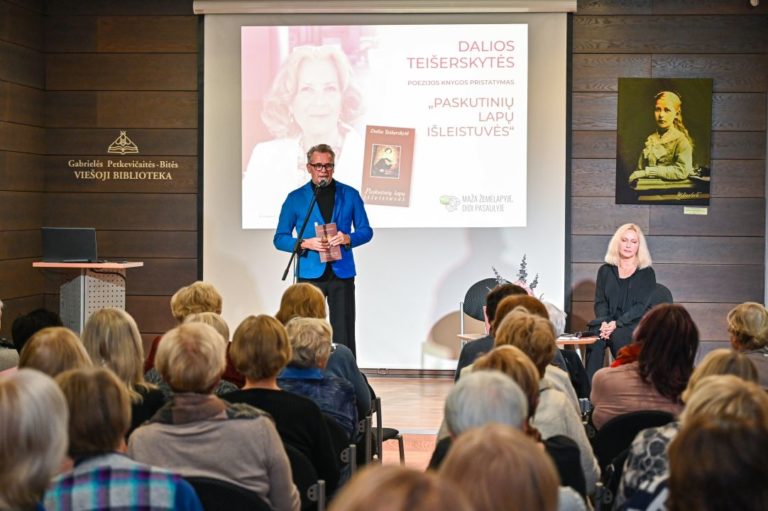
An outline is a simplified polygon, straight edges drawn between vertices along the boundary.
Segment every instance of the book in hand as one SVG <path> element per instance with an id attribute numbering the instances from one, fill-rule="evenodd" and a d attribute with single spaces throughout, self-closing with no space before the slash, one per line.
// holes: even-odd
<path id="1" fill-rule="evenodd" d="M 361 194 L 366 204 L 405 207 L 409 207 L 415 132 L 414 128 L 379 126 L 366 125 L 365 150 L 363 162 Z"/>
<path id="2" fill-rule="evenodd" d="M 337 234 L 337 227 L 335 223 L 329 223 L 327 224 L 316 224 L 315 229 L 316 237 L 320 238 L 326 241 Z M 328 250 L 319 252 L 321 262 L 325 263 L 340 260 L 342 257 L 340 246 L 329 246 Z"/>

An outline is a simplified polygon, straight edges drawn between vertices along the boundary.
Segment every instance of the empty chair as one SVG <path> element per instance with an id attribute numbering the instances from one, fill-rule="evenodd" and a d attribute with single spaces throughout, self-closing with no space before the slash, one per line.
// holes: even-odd
<path id="1" fill-rule="evenodd" d="M 383 442 L 397 439 L 399 446 L 400 465 L 405 465 L 404 441 L 400 432 L 396 429 L 383 427 L 383 424 L 381 408 L 381 397 L 374 397 L 374 406 L 376 417 L 376 425 L 375 436 L 377 443 L 377 450 L 380 460 L 383 460 Z"/>

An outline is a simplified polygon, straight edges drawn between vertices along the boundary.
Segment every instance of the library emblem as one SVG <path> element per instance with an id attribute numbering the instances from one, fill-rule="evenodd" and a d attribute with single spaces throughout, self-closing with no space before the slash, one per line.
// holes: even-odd
<path id="1" fill-rule="evenodd" d="M 131 154 L 139 154 L 139 147 L 127 136 L 126 131 L 121 130 L 119 135 L 109 146 L 107 150 L 108 154 L 118 154 L 122 155 Z"/>

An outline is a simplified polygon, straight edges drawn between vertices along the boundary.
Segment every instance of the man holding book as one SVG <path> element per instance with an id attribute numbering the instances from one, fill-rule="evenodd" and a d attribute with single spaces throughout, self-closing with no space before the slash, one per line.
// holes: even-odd
<path id="1" fill-rule="evenodd" d="M 327 298 L 335 342 L 346 345 L 355 355 L 355 309 L 354 280 L 356 273 L 352 249 L 371 240 L 373 235 L 361 197 L 357 190 L 333 179 L 335 153 L 329 145 L 320 144 L 308 149 L 306 167 L 312 179 L 306 184 L 290 193 L 282 206 L 273 243 L 278 250 L 292 252 L 297 241 L 297 235 L 313 197 L 317 193 L 317 202 L 312 209 L 307 227 L 300 244 L 301 250 L 297 256 L 296 271 L 298 280 L 311 283 L 319 288 Z"/>

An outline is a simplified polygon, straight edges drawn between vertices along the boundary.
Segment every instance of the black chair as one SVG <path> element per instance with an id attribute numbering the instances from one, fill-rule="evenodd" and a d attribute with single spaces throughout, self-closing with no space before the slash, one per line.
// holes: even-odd
<path id="1" fill-rule="evenodd" d="M 405 465 L 404 441 L 401 433 L 396 429 L 383 427 L 383 423 L 381 409 L 381 397 L 374 397 L 374 408 L 376 416 L 376 423 L 375 436 L 377 444 L 377 451 L 382 462 L 383 458 L 383 442 L 391 440 L 397 440 L 399 447 L 400 464 Z"/>
<path id="2" fill-rule="evenodd" d="M 272 511 L 272 507 L 253 491 L 223 480 L 205 477 L 186 477 L 186 479 L 194 489 L 198 496 L 205 511 Z"/>
<path id="3" fill-rule="evenodd" d="M 674 420 L 674 416 L 670 412 L 650 410 L 633 412 L 621 415 L 610 420 L 599 429 L 592 440 L 592 447 L 602 471 L 623 451 L 629 448 L 637 433 L 644 429 L 665 425 Z"/>
<path id="4" fill-rule="evenodd" d="M 333 446 L 334 451 L 337 455 L 341 463 L 340 467 L 341 471 L 339 485 L 350 477 L 356 473 L 358 464 L 357 446 L 351 442 L 345 430 L 331 417 L 324 415 Z"/>
<path id="5" fill-rule="evenodd" d="M 638 433 L 644 429 L 662 426 L 674 420 L 674 416 L 670 412 L 649 410 L 633 412 L 621 415 L 606 422 L 595 434 L 591 440 L 594 452 L 602 472 L 601 481 L 596 493 L 596 503 L 598 511 L 612 509 L 624 466 L 632 442 Z"/>
<path id="6" fill-rule="evenodd" d="M 325 481 L 319 479 L 318 473 L 309 458 L 296 448 L 288 444 L 284 444 L 285 450 L 288 456 L 291 467 L 293 481 L 299 491 L 301 499 L 301 507 L 302 511 L 324 511 L 326 502 L 325 487 Z"/>

